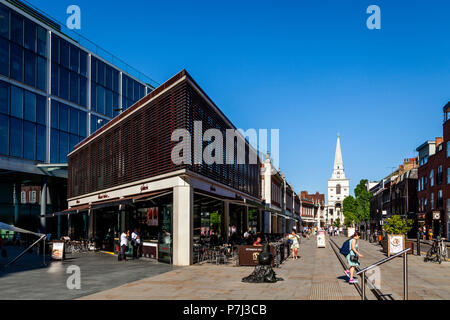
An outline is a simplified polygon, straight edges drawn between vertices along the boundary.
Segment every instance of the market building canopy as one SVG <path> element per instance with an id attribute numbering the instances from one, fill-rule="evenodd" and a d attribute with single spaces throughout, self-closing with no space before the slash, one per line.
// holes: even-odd
<path id="1" fill-rule="evenodd" d="M 11 225 L 0 222 L 0 230 L 4 230 L 11 231 L 15 232 L 22 233 L 32 234 L 38 236 L 43 236 L 43 234 L 32 232 L 21 228 L 15 227 Z"/>

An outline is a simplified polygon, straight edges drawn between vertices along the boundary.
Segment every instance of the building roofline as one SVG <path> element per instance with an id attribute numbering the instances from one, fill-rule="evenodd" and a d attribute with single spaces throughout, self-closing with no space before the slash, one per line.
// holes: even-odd
<path id="1" fill-rule="evenodd" d="M 436 144 L 436 141 L 434 140 L 427 140 L 416 148 L 416 151 L 418 151 L 422 149 L 427 145 L 432 144 Z"/>

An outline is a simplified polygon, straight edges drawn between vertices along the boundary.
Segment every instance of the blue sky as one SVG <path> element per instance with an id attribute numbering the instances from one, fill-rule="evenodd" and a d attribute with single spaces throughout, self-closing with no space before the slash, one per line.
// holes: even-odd
<path id="1" fill-rule="evenodd" d="M 161 83 L 185 68 L 238 128 L 280 128 L 280 167 L 297 192 L 303 190 L 325 192 L 332 171 L 337 132 L 340 132 L 345 171 L 353 190 L 360 179 L 379 180 L 406 158 L 416 156 L 415 148 L 426 140 L 442 135 L 442 108 L 450 99 L 450 1 L 379 1 L 320 0 L 310 1 L 144 1 L 28 0 L 60 21 L 66 21 L 66 8 L 73 3 L 81 7 L 82 27 L 80 33 Z M 366 25 L 366 7 L 376 3 L 381 9 L 381 30 L 367 30 Z"/>

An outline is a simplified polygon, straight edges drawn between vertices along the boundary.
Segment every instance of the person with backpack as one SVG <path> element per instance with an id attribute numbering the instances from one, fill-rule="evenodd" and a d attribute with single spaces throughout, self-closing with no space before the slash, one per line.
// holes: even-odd
<path id="1" fill-rule="evenodd" d="M 358 280 L 353 278 L 357 267 L 360 265 L 359 258 L 363 258 L 364 256 L 358 252 L 358 244 L 357 240 L 359 240 L 361 236 L 360 232 L 356 231 L 352 236 L 351 239 L 347 240 L 343 245 L 340 250 L 341 253 L 345 255 L 350 269 L 344 271 L 349 278 L 349 284 L 353 284 L 358 282 Z"/>

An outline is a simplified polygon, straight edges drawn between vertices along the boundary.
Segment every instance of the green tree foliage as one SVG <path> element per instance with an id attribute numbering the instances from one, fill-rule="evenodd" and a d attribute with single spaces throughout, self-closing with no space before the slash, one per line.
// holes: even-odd
<path id="1" fill-rule="evenodd" d="M 387 222 L 383 228 L 389 234 L 405 234 L 411 230 L 413 225 L 413 220 L 411 219 L 404 219 L 397 215 L 393 215 L 393 216 L 387 219 Z"/>
<path id="2" fill-rule="evenodd" d="M 346 197 L 343 202 L 343 207 L 344 223 L 347 227 L 353 225 L 356 219 L 356 213 L 357 205 L 356 201 L 354 197 L 350 195 L 351 196 Z"/>
<path id="3" fill-rule="evenodd" d="M 338 218 L 334 221 L 333 226 L 340 227 L 341 225 L 341 223 L 340 218 Z"/>
<path id="4" fill-rule="evenodd" d="M 354 190 L 355 195 L 356 199 L 356 207 L 355 222 L 364 222 L 370 220 L 370 201 L 372 194 L 366 190 L 366 184 L 368 180 L 363 178 Z"/>

